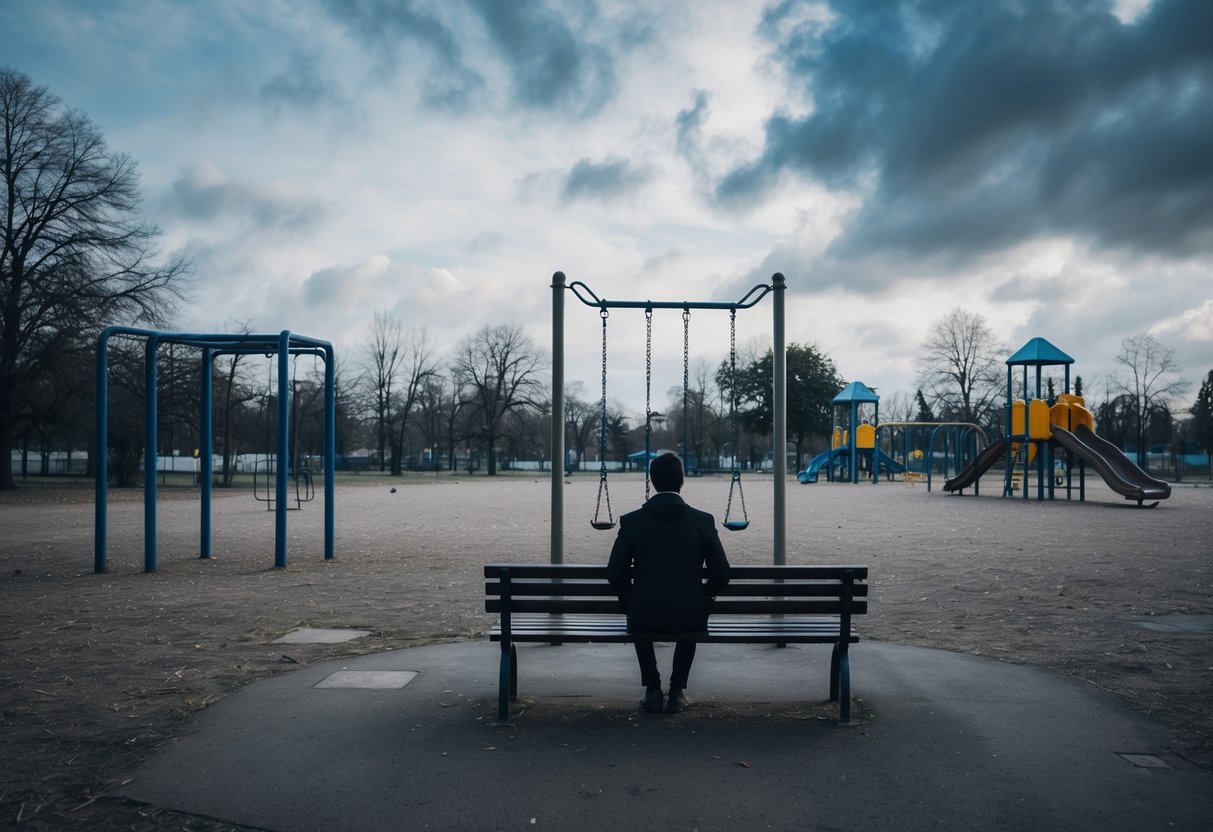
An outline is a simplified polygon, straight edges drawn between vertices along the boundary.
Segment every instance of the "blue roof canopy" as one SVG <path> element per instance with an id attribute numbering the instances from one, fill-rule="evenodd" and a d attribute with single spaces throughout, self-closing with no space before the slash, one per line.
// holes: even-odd
<path id="1" fill-rule="evenodd" d="M 849 384 L 838 394 L 833 398 L 832 402 L 836 404 L 849 402 L 866 403 L 879 403 L 879 396 L 873 391 L 861 382 L 856 381 Z"/>
<path id="2" fill-rule="evenodd" d="M 1068 365 L 1074 363 L 1074 359 L 1043 338 L 1035 337 L 1030 340 L 1006 361 L 1006 365 L 1025 365 L 1034 366 L 1057 365 Z"/>

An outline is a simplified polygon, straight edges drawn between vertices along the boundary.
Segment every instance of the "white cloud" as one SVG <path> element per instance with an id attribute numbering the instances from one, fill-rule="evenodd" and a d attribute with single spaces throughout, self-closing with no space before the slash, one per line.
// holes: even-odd
<path id="1" fill-rule="evenodd" d="M 404 4 L 369 0 L 204 4 L 49 0 L 0 6 L 0 49 L 10 63 L 94 119 L 113 146 L 139 160 L 149 217 L 165 229 L 164 244 L 195 259 L 195 300 L 178 323 L 184 328 L 221 329 L 228 320 L 252 320 L 261 329 L 291 328 L 354 350 L 380 309 L 429 328 L 446 347 L 488 322 L 516 321 L 546 350 L 550 337 L 550 275 L 558 268 L 610 298 L 732 300 L 776 270 L 788 277 L 788 339 L 826 349 L 845 376 L 891 391 L 914 389 L 914 355 L 933 322 L 956 305 L 982 314 L 1012 349 L 1039 334 L 1076 357 L 1086 378 L 1110 371 L 1121 338 L 1148 330 L 1177 350 L 1189 378 L 1201 377 L 1213 363 L 1213 274 L 1206 194 L 1188 175 L 1208 169 L 1208 151 L 1197 141 L 1201 98 L 1099 97 L 1098 61 L 1081 65 L 1094 112 L 1025 108 L 1030 124 L 1071 124 L 1071 130 L 1038 130 L 1019 156 L 992 152 L 1015 144 L 990 126 L 1009 116 L 997 101 L 975 98 L 954 155 L 934 158 L 922 190 L 901 187 L 913 154 L 905 138 L 924 139 L 926 126 L 910 118 L 931 102 L 898 94 L 906 79 L 870 79 L 877 100 L 854 95 L 860 76 L 839 76 L 832 102 L 811 82 L 845 63 L 842 52 L 814 53 L 812 38 L 844 22 L 854 6 L 843 3 L 540 1 L 501 17 L 474 0 Z M 882 101 L 888 118 L 863 121 L 861 165 L 843 187 L 806 158 L 797 129 L 840 102 Z M 611 395 L 637 405 L 643 398 L 643 318 L 621 312 L 611 317 Z M 600 327 L 596 312 L 568 298 L 568 376 L 597 387 Z M 681 325 L 677 315 L 655 318 L 655 392 L 681 381 Z M 904 40 L 905 55 L 925 63 L 948 27 L 926 19 L 904 29 L 864 29 L 855 36 Z M 1189 0 L 1123 0 L 1109 6 L 1136 39 L 1159 30 L 1159 14 Z M 727 317 L 703 313 L 692 319 L 693 356 L 714 365 L 726 355 Z M 752 166 L 750 209 L 740 213 L 713 199 L 728 176 Z M 770 301 L 737 317 L 741 341 L 770 339 Z M 1169 55 L 1135 44 L 1137 78 L 1162 78 Z M 1144 137 L 1190 154 L 1130 154 Z M 1054 78 L 1075 80 L 1074 56 L 1047 65 Z M 963 93 L 968 78 L 940 76 L 938 95 Z M 1090 7 L 1042 3 L 1066 21 Z M 1209 58 L 1193 40 L 1183 58 L 1207 67 Z M 858 50 L 849 59 L 873 72 L 874 53 Z M 1007 174 L 1016 169 L 1043 174 L 1028 185 Z M 1102 143 L 1093 164 L 1079 140 Z M 1066 182 L 1050 199 L 1035 185 Z M 985 15 L 1024 6 L 990 2 Z M 1036 18 L 1011 16 L 1030 31 Z"/>

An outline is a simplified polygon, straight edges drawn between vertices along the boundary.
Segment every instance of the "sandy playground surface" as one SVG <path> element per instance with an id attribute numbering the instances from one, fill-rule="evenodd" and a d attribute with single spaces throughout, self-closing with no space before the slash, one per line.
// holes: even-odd
<path id="1" fill-rule="evenodd" d="M 342 480 L 337 490 L 337 560 L 323 561 L 322 498 L 289 516 L 289 568 L 273 569 L 273 516 L 246 491 L 215 493 L 213 561 L 197 559 L 198 499 L 191 488 L 161 490 L 158 573 L 142 573 L 142 493 L 111 491 L 109 572 L 93 573 L 93 494 L 91 488 L 37 487 L 0 494 L 0 825 L 36 829 L 233 829 L 227 825 L 122 803 L 106 796 L 129 771 L 180 730 L 198 710 L 256 679 L 324 659 L 450 640 L 486 638 L 481 567 L 485 562 L 547 562 L 550 484 L 545 477 L 499 476 Z M 1213 769 L 1213 634 L 1165 633 L 1140 626 L 1173 615 L 1213 615 L 1213 488 L 1180 487 L 1157 510 L 1140 510 L 1090 479 L 1085 503 L 998 498 L 998 484 L 987 477 L 982 496 L 951 496 L 904 483 L 788 485 L 788 563 L 859 563 L 871 566 L 871 614 L 857 623 L 863 638 L 938 648 L 1038 666 L 1117 694 L 1170 726 L 1175 752 Z M 584 473 L 566 485 L 566 562 L 604 562 L 614 534 L 588 528 L 598 478 Z M 745 484 L 751 529 L 721 536 L 734 563 L 771 563 L 771 479 L 755 476 Z M 339 645 L 275 644 L 273 640 L 299 626 L 371 630 L 369 637 Z M 684 493 L 691 503 L 721 515 L 727 494 L 727 476 L 690 480 Z M 610 480 L 614 508 L 629 511 L 643 498 L 642 480 L 633 474 Z M 862 700 L 862 642 L 855 650 L 857 694 Z"/>

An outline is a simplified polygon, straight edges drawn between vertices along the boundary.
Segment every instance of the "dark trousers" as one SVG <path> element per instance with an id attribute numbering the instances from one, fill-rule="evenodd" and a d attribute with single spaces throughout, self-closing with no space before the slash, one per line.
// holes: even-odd
<path id="1" fill-rule="evenodd" d="M 670 685 L 671 689 L 685 689 L 696 651 L 697 643 L 679 641 L 675 647 Z M 635 648 L 641 671 L 642 682 L 647 688 L 660 687 L 661 678 L 657 663 L 653 642 L 649 641 L 635 641 Z"/>

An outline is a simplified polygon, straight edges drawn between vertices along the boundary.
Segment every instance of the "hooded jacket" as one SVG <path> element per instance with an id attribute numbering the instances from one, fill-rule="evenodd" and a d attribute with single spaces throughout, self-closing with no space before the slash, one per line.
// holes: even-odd
<path id="1" fill-rule="evenodd" d="M 619 531 L 608 562 L 608 578 L 628 614 L 628 632 L 690 633 L 706 631 L 711 598 L 729 581 L 729 565 L 711 514 L 691 507 L 676 492 L 659 492 L 649 499 L 641 509 L 621 515 Z M 706 584 L 702 579 L 702 569 L 706 564 L 708 577 Z"/>

